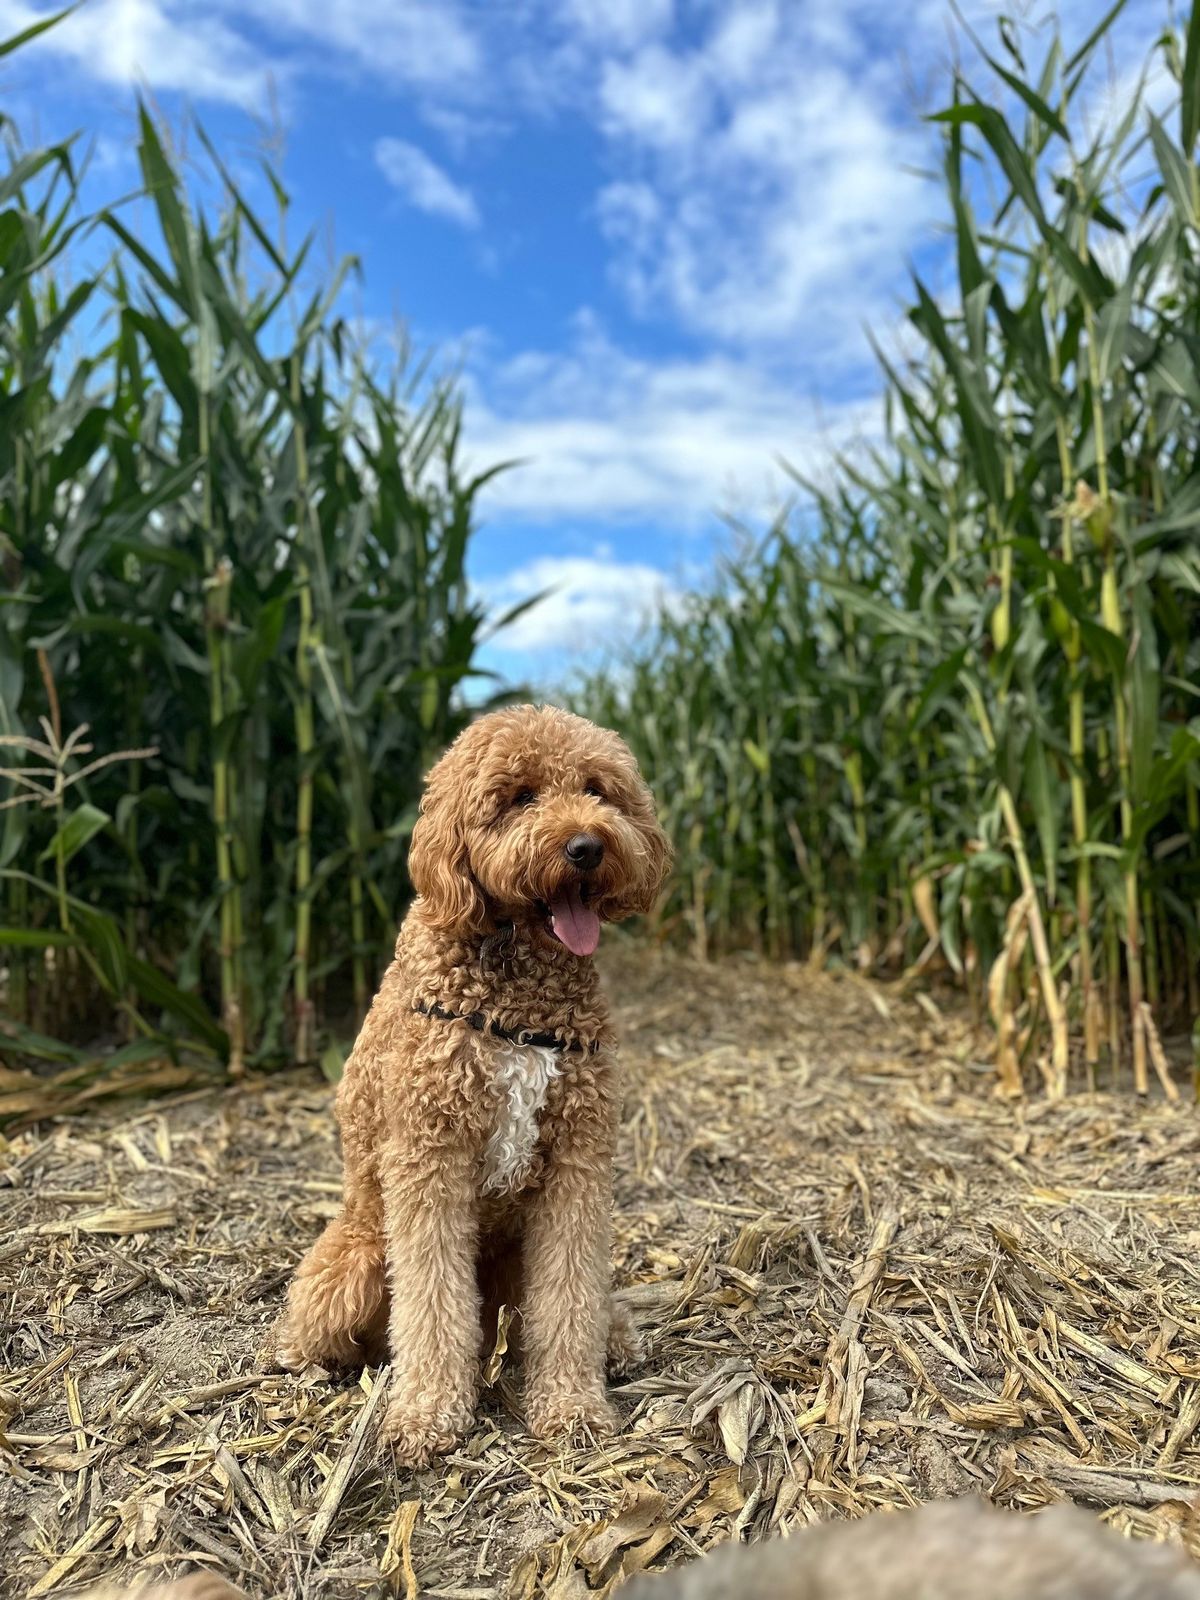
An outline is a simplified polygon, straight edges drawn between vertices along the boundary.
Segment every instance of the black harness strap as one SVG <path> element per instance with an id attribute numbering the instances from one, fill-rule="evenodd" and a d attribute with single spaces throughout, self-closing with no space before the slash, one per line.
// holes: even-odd
<path id="1" fill-rule="evenodd" d="M 505 1029 L 495 1020 L 489 1020 L 484 1012 L 461 1014 L 448 1011 L 435 1002 L 428 1003 L 417 1001 L 413 1007 L 414 1012 L 446 1021 L 462 1020 L 476 1032 L 489 1032 L 497 1038 L 520 1045 L 547 1048 L 562 1052 L 580 1052 L 595 1053 L 600 1049 L 599 1041 L 593 1041 L 586 1046 L 579 1040 L 568 1042 L 553 1032 Z"/>

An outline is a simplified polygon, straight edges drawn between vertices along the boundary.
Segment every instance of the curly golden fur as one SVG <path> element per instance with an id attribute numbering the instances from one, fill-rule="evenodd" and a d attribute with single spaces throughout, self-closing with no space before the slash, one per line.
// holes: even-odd
<path id="1" fill-rule="evenodd" d="M 383 1430 L 402 1463 L 419 1464 L 454 1444 L 474 1421 L 480 1355 L 502 1303 L 520 1307 L 528 1426 L 539 1437 L 610 1429 L 613 1417 L 604 1389 L 605 1353 L 629 1356 L 634 1339 L 610 1307 L 611 1166 L 619 1107 L 615 1042 L 590 955 L 602 923 L 651 909 L 669 866 L 670 850 L 630 751 L 616 735 L 556 708 L 521 706 L 489 714 L 465 730 L 429 775 L 409 854 L 416 897 L 400 931 L 395 954 L 351 1055 L 337 1098 L 344 1162 L 344 1205 L 297 1269 L 277 1335 L 276 1352 L 286 1367 L 360 1363 L 390 1350 L 394 1378 Z M 476 1013 L 509 1032 L 552 1033 L 565 1048 L 556 1050 L 501 1039 L 462 1020 Z M 456 1021 L 427 1014 L 435 1005 Z"/>

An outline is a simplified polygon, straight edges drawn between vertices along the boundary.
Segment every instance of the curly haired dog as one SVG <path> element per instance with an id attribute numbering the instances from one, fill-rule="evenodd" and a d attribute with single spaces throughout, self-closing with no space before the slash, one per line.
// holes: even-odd
<path id="1" fill-rule="evenodd" d="M 360 1363 L 390 1347 L 394 1381 L 383 1428 L 401 1462 L 420 1465 L 461 1438 L 474 1419 L 480 1353 L 501 1303 L 520 1307 L 528 1426 L 539 1437 L 609 1430 L 613 1418 L 604 1388 L 606 1350 L 629 1354 L 632 1336 L 610 1307 L 612 1161 L 619 1108 L 615 1041 L 592 961 L 602 924 L 651 909 L 669 866 L 669 847 L 631 753 L 618 736 L 557 708 L 520 706 L 486 715 L 464 731 L 429 774 L 411 845 L 409 871 L 417 896 L 400 930 L 395 954 L 347 1064 L 337 1099 L 344 1163 L 344 1205 L 297 1269 L 278 1332 L 275 1353 L 286 1367 Z"/>

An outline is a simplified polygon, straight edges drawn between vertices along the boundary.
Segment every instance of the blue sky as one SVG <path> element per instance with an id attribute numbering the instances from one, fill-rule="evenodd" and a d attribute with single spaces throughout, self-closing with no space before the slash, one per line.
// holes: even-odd
<path id="1" fill-rule="evenodd" d="M 355 252 L 365 267 L 354 308 L 372 324 L 402 318 L 414 343 L 463 366 L 471 460 L 528 459 L 489 492 L 473 559 L 474 583 L 497 605 L 551 585 L 557 592 L 488 650 L 491 665 L 545 684 L 626 637 L 657 599 L 705 578 L 726 535 L 720 511 L 764 524 L 788 493 L 778 457 L 811 471 L 878 425 L 877 384 L 864 327 L 889 337 L 913 260 L 939 280 L 938 189 L 907 169 L 930 164 L 931 137 L 920 116 L 945 104 L 953 62 L 973 55 L 945 0 L 323 0 L 88 0 L 71 19 L 2 67 L 0 93 L 29 136 L 83 129 L 98 138 L 93 181 L 118 193 L 133 186 L 133 90 L 148 89 L 169 118 L 194 108 L 228 160 L 243 165 L 265 143 L 279 142 L 296 232 L 316 222 L 332 254 Z M 1103 68 L 1119 93 L 1169 15 L 1166 0 L 1130 0 Z M 1097 19 L 1100 0 L 1067 0 L 1058 10 L 1077 41 Z M 25 27 L 47 8 L 0 0 L 0 37 Z M 991 42 L 999 6 L 965 0 L 960 8 Z M 1037 25 L 1049 7 L 1015 2 L 1004 8 Z"/>

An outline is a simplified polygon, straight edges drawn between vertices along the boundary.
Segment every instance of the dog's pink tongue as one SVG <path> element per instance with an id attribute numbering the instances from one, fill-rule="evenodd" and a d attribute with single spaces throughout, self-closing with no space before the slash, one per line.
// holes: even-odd
<path id="1" fill-rule="evenodd" d="M 574 954 L 581 957 L 591 956 L 597 949 L 600 936 L 600 918 L 583 901 L 579 885 L 575 883 L 562 890 L 550 903 L 552 932 Z"/>

